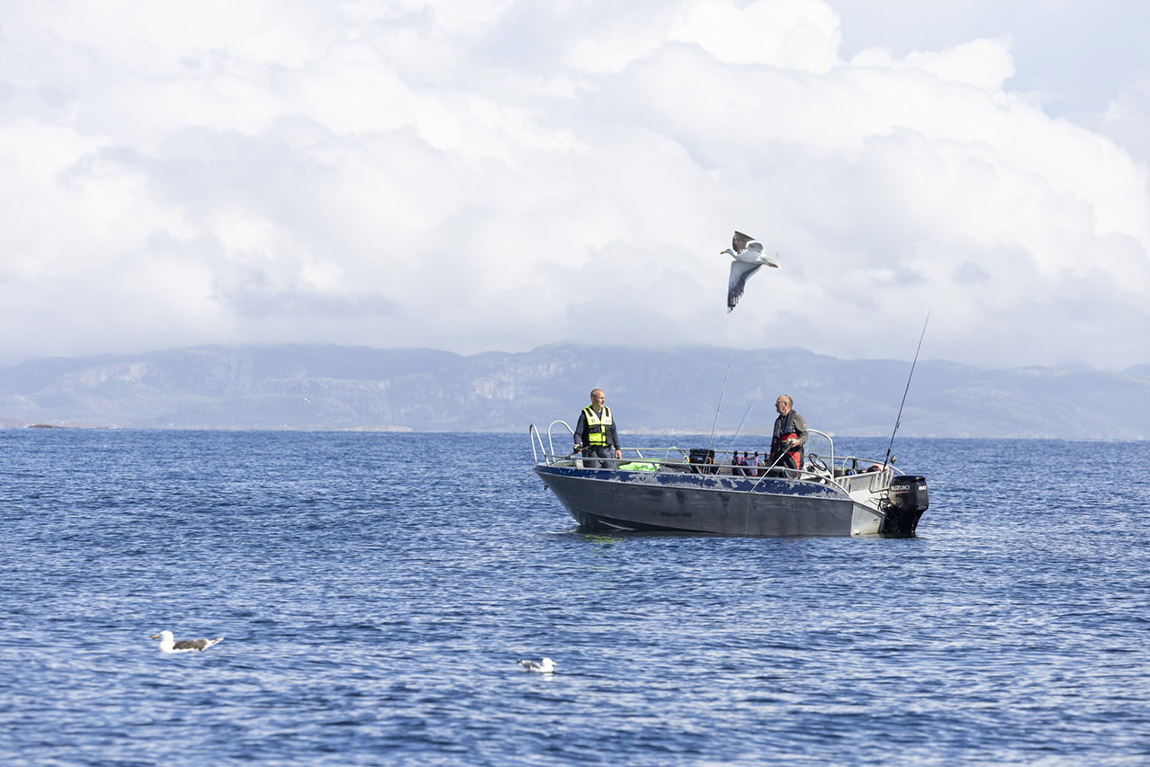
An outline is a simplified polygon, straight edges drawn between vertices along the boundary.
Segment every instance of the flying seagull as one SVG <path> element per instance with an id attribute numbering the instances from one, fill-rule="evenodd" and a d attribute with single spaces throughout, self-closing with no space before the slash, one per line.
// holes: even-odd
<path id="1" fill-rule="evenodd" d="M 223 637 L 208 639 L 201 638 L 197 639 L 176 641 L 171 631 L 165 629 L 151 638 L 160 640 L 160 652 L 169 653 L 202 651 L 222 641 Z"/>
<path id="2" fill-rule="evenodd" d="M 541 661 L 537 661 L 524 659 L 518 660 L 519 665 L 523 666 L 528 671 L 542 673 L 553 673 L 555 669 L 555 664 L 549 657 L 543 657 Z"/>
<path id="3" fill-rule="evenodd" d="M 777 253 L 773 256 L 766 255 L 760 242 L 736 230 L 732 240 L 732 247 L 722 252 L 735 259 L 731 264 L 727 299 L 728 313 L 732 312 L 742 295 L 748 278 L 764 264 L 778 269 Z"/>

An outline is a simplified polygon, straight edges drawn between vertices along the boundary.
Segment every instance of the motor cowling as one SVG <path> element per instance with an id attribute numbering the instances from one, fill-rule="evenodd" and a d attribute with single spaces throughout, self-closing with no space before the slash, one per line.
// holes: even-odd
<path id="1" fill-rule="evenodd" d="M 893 478 L 888 491 L 888 499 L 891 506 L 902 511 L 913 511 L 924 512 L 929 506 L 928 488 L 925 478 L 921 476 L 902 475 Z"/>
<path id="2" fill-rule="evenodd" d="M 921 476 L 903 475 L 892 478 L 888 491 L 888 513 L 883 523 L 881 532 L 886 535 L 899 536 L 914 536 L 918 521 L 929 505 L 928 487 L 925 478 Z"/>

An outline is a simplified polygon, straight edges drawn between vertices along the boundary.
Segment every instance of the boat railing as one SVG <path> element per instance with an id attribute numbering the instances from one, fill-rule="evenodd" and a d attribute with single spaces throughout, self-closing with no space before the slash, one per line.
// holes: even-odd
<path id="1" fill-rule="evenodd" d="M 813 445 L 821 452 L 815 452 L 808 438 L 805 465 L 799 470 L 778 466 L 781 456 L 772 463 L 767 463 L 770 451 L 763 452 L 762 464 L 742 465 L 737 460 L 739 452 L 745 456 L 752 451 L 736 450 L 706 450 L 703 454 L 710 458 L 710 464 L 692 460 L 692 454 L 700 455 L 699 450 L 674 446 L 630 446 L 622 448 L 622 458 L 610 460 L 616 471 L 668 472 L 743 476 L 757 478 L 756 486 L 767 477 L 782 477 L 837 485 L 845 490 L 858 489 L 865 482 L 873 492 L 889 486 L 891 477 L 901 472 L 883 461 L 852 456 L 836 457 L 832 435 L 810 428 L 808 433 L 826 443 Z M 534 464 L 583 469 L 583 462 L 577 452 L 562 454 L 555 451 L 553 431 L 559 427 L 564 434 L 563 449 L 573 444 L 574 430 L 564 420 L 558 419 L 549 423 L 545 436 L 533 423 L 529 428 Z"/>
<path id="2" fill-rule="evenodd" d="M 769 456 L 769 451 L 754 452 L 754 458 L 761 460 L 744 467 L 737 459 L 739 452 L 750 459 L 750 450 L 705 450 L 713 462 L 705 463 L 691 460 L 692 452 L 698 455 L 700 448 L 679 447 L 675 445 L 643 446 L 622 447 L 623 458 L 611 460 L 619 470 L 649 471 L 653 469 L 686 470 L 701 474 L 743 474 L 756 477 L 769 470 L 789 471 L 790 476 L 835 480 L 840 477 L 871 473 L 883 465 L 881 461 L 848 455 L 841 458 L 835 455 L 835 439 L 824 431 L 808 428 L 805 465 L 801 471 L 782 468 L 775 463 L 765 463 Z M 529 429 L 532 459 L 544 465 L 583 468 L 577 453 L 558 453 L 554 446 L 554 431 L 560 428 L 563 450 L 574 442 L 575 430 L 565 421 L 558 419 L 548 424 L 545 436 L 533 423 Z"/>
<path id="3" fill-rule="evenodd" d="M 560 419 L 556 419 L 549 424 L 546 433 L 547 445 L 544 447 L 542 435 L 534 424 L 530 424 L 529 431 L 533 453 L 533 460 L 535 464 L 541 464 L 540 455 L 543 456 L 543 464 L 552 465 L 556 462 L 556 456 L 553 445 L 552 430 L 557 424 L 561 424 L 574 440 L 574 431 L 566 422 Z M 563 457 L 569 460 L 573 454 Z"/>

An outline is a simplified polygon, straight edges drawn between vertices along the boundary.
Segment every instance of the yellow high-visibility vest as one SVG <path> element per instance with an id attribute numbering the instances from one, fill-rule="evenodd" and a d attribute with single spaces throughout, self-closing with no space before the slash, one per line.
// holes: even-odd
<path id="1" fill-rule="evenodd" d="M 597 415 L 589 404 L 584 410 L 585 417 L 588 427 L 588 445 L 593 446 L 607 446 L 607 430 L 613 423 L 609 408 L 604 404 L 601 414 Z"/>

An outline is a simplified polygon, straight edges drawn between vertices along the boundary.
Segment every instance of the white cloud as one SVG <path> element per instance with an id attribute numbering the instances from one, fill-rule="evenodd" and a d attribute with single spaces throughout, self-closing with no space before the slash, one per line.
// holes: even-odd
<path id="1" fill-rule="evenodd" d="M 671 30 L 670 39 L 697 43 L 720 62 L 739 65 L 761 65 L 815 72 L 825 72 L 838 63 L 838 19 L 827 5 L 799 0 L 780 0 L 776 2 L 756 2 L 739 4 L 720 0 L 699 0 L 689 3 Z"/>
<path id="2" fill-rule="evenodd" d="M 852 57 L 851 63 L 857 66 L 885 67 L 905 71 L 909 70 L 933 75 L 943 81 L 968 84 L 982 91 L 993 92 L 1002 90 L 1005 82 L 1015 74 L 1014 65 L 1010 52 L 1011 44 L 1009 40 L 994 40 L 978 39 L 944 51 L 914 51 L 901 58 L 897 58 L 884 48 L 869 48 Z"/>
<path id="3" fill-rule="evenodd" d="M 608 3 L 418 2 L 379 5 L 368 3 L 67 3 L 67 10 L 23 4 L 0 28 L 0 358 L 168 347 L 190 343 L 310 341 L 436 347 L 463 351 L 523 348 L 565 339 L 756 346 L 796 345 L 843 356 L 907 356 L 927 309 L 933 314 L 924 355 L 988 364 L 1022 364 L 1080 358 L 1105 367 L 1150 361 L 1145 344 L 1129 328 L 1150 325 L 1150 183 L 1146 164 L 1107 136 L 1133 136 L 1146 120 L 1144 91 L 1119 90 L 1095 130 L 1046 114 L 1030 95 L 1012 92 L 1017 38 L 1008 33 L 897 54 L 876 45 L 842 59 L 839 16 L 821 0 L 696 0 Z M 727 262 L 718 255 L 735 227 L 751 232 L 782 254 L 783 269 L 754 277 L 734 315 L 724 311 Z"/>
<path id="4" fill-rule="evenodd" d="M 1105 110 L 1099 117 L 1095 124 L 1099 130 L 1144 160 L 1150 159 L 1150 72 L 1147 72 L 1127 85 L 1109 101 Z"/>
<path id="5" fill-rule="evenodd" d="M 685 0 L 679 3 L 657 4 L 612 14 L 603 21 L 601 8 L 593 8 L 594 32 L 572 40 L 565 61 L 577 69 L 601 73 L 618 72 L 630 63 L 650 55 L 670 41 L 696 44 L 721 63 L 741 65 L 761 65 L 823 73 L 838 63 L 838 21 L 832 10 L 823 3 L 798 0 L 740 3 L 729 0 Z"/>

